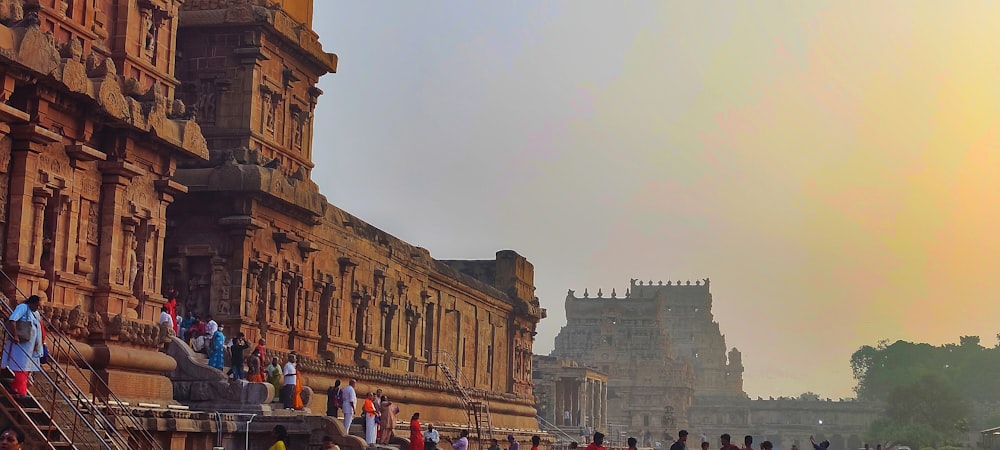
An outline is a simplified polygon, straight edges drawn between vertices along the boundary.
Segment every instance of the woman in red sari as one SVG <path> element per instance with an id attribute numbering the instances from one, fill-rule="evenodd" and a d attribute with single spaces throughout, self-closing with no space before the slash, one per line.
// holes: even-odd
<path id="1" fill-rule="evenodd" d="M 424 441 L 420 423 L 419 422 L 419 412 L 412 415 L 409 427 L 410 427 L 410 443 L 409 450 L 424 450 Z"/>

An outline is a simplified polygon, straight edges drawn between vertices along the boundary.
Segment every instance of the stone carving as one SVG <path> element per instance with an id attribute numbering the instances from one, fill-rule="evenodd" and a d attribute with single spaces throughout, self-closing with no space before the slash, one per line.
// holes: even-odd
<path id="1" fill-rule="evenodd" d="M 156 268 L 153 257 L 150 255 L 147 256 L 145 265 L 147 278 L 146 283 L 146 288 L 153 289 L 156 285 Z"/>
<path id="2" fill-rule="evenodd" d="M 131 343 L 139 346 L 152 347 L 159 347 L 173 337 L 173 329 L 162 324 L 156 324 L 129 319 L 125 318 L 121 315 L 117 315 L 108 321 L 106 332 L 108 338 L 117 340 L 122 343 Z"/>
<path id="3" fill-rule="evenodd" d="M 265 410 L 274 396 L 274 388 L 268 383 L 250 383 L 243 380 L 230 382 L 222 371 L 201 362 L 191 348 L 183 341 L 175 337 L 170 339 L 166 353 L 177 361 L 177 366 L 169 375 L 173 383 L 175 400 L 183 401 L 190 405 L 197 405 L 201 402 L 214 404 L 213 409 L 230 409 Z"/>
<path id="4" fill-rule="evenodd" d="M 20 24 L 26 25 L 18 50 L 16 59 L 26 66 L 44 75 L 54 75 L 61 63 L 61 58 L 55 38 L 51 33 L 43 33 L 39 28 L 39 20 L 36 12 L 30 12 Z"/>
<path id="5" fill-rule="evenodd" d="M 9 26 L 13 25 L 24 18 L 24 13 L 23 6 L 24 0 L 0 0 L 0 23 Z"/>
<path id="6" fill-rule="evenodd" d="M 201 123 L 212 124 L 216 122 L 216 113 L 218 101 L 218 96 L 214 78 L 206 80 L 202 80 L 198 83 L 197 90 L 197 101 L 192 105 L 197 114 L 197 118 Z"/>
<path id="7" fill-rule="evenodd" d="M 61 52 L 63 66 L 62 69 L 61 80 L 71 91 L 81 93 L 87 93 L 89 88 L 89 80 L 86 73 L 86 68 L 83 63 L 83 47 L 80 39 L 71 39 L 68 43 L 63 46 Z"/>
<path id="8" fill-rule="evenodd" d="M 89 203 L 88 212 L 88 218 L 86 239 L 91 244 L 97 245 L 98 241 L 98 215 L 99 209 L 96 202 Z"/>
<path id="9" fill-rule="evenodd" d="M 229 315 L 231 311 L 230 296 L 230 291 L 231 279 L 223 260 L 220 258 L 213 262 L 211 280 L 211 286 L 215 293 L 214 298 L 217 302 L 216 311 L 221 314 L 225 315 Z"/>
<path id="10" fill-rule="evenodd" d="M 101 106 L 109 115 L 122 120 L 127 120 L 130 116 L 130 109 L 129 104 L 122 92 L 118 79 L 114 62 L 109 58 L 105 58 L 98 64 L 92 54 L 88 61 L 94 66 L 88 73 L 88 77 L 98 79 L 97 84 L 97 99 Z"/>
<path id="11" fill-rule="evenodd" d="M 128 272 L 127 282 L 126 286 L 130 288 L 134 286 L 136 278 L 140 270 L 141 265 L 138 260 L 136 250 L 138 245 L 137 241 L 133 238 L 130 243 L 130 248 L 126 255 L 127 258 L 126 265 Z"/>

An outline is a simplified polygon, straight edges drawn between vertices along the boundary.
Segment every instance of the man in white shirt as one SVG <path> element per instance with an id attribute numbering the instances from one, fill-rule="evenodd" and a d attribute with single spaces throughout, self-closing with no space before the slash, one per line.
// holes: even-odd
<path id="1" fill-rule="evenodd" d="M 168 311 L 168 308 L 165 306 L 161 307 L 161 311 L 159 319 L 159 324 L 166 324 L 168 328 L 173 328 L 173 319 Z"/>
<path id="2" fill-rule="evenodd" d="M 217 332 L 218 329 L 218 325 L 216 321 L 215 322 L 211 315 L 207 317 L 209 319 L 206 325 L 206 334 L 209 336 L 213 336 L 216 330 Z"/>
<path id="3" fill-rule="evenodd" d="M 342 408 L 344 412 L 344 425 L 345 429 L 349 433 L 351 423 L 352 423 L 357 404 L 357 397 L 355 387 L 357 380 L 352 378 L 349 382 L 348 386 L 343 389 L 341 394 L 342 400 Z"/>
<path id="4" fill-rule="evenodd" d="M 434 428 L 433 424 L 427 423 L 427 430 L 423 434 L 424 439 L 425 443 L 425 450 L 435 450 L 440 439 L 439 432 Z"/>
<path id="5" fill-rule="evenodd" d="M 297 378 L 296 356 L 294 353 L 288 355 L 288 362 L 286 362 L 283 368 L 283 374 L 284 376 L 281 391 L 281 398 L 285 408 L 288 409 L 293 409 L 294 394 Z"/>

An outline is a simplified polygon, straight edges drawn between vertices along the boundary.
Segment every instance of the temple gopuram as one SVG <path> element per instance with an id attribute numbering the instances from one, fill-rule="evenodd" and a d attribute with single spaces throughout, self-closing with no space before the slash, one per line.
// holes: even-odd
<path id="1" fill-rule="evenodd" d="M 471 261 L 441 260 L 330 204 L 313 181 L 314 111 L 322 93 L 317 79 L 337 69 L 337 55 L 325 52 L 312 28 L 312 0 L 0 0 L 0 238 L 4 295 L 13 303 L 31 294 L 40 295 L 49 327 L 66 334 L 93 377 L 121 399 L 108 407 L 129 406 L 163 449 L 263 448 L 274 424 L 284 424 L 291 434 L 290 448 L 314 448 L 324 434 L 332 435 L 341 447 L 360 448 L 365 444 L 336 421 L 324 417 L 327 389 L 337 380 L 357 379 L 359 395 L 379 388 L 401 408 L 401 421 L 420 411 L 423 422 L 439 423 L 444 443 L 470 425 L 469 398 L 488 405 L 489 435 L 537 433 L 531 375 L 532 349 L 536 326 L 545 314 L 534 294 L 533 265 L 515 251 L 498 251 L 494 258 Z M 230 338 L 241 330 L 251 342 L 265 339 L 268 359 L 298 353 L 305 411 L 280 411 L 271 407 L 272 387 L 263 383 L 230 382 L 222 371 L 209 367 L 166 327 L 155 322 L 168 297 L 177 299 L 179 311 L 214 317 Z"/>
<path id="2" fill-rule="evenodd" d="M 720 434 L 731 433 L 736 444 L 744 434 L 753 436 L 756 443 L 770 439 L 778 449 L 807 448 L 811 434 L 831 442 L 830 450 L 850 450 L 862 447 L 862 435 L 882 411 L 882 405 L 848 399 L 749 398 L 744 391 L 742 355 L 736 348 L 728 349 L 719 324 L 713 318 L 710 279 L 694 281 L 643 282 L 633 279 L 622 297 L 613 289 L 608 297 L 600 289 L 594 297 L 586 289 L 581 297 L 570 290 L 565 301 L 567 323 L 556 337 L 554 350 L 549 357 L 539 358 L 535 368 L 542 426 L 557 436 L 576 438 L 580 426 L 604 431 L 613 445 L 623 444 L 629 435 L 638 438 L 641 446 L 668 446 L 681 428 L 689 431 L 688 446 L 696 445 L 703 438 L 716 448 Z M 587 380 L 606 376 L 606 388 L 602 392 L 578 388 Z M 604 405 L 606 412 L 585 407 L 591 404 Z"/>

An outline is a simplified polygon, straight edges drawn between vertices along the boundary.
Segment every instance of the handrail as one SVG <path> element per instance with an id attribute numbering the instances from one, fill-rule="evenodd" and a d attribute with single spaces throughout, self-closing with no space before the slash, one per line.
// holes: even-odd
<path id="1" fill-rule="evenodd" d="M 99 391 L 107 405 L 107 414 L 96 404 L 88 407 L 88 411 L 107 435 L 124 448 L 133 448 L 128 438 L 124 437 L 108 416 L 125 418 L 132 427 L 127 436 L 138 440 L 139 447 L 157 450 L 163 449 L 126 404 L 110 388 L 104 378 L 100 376 L 66 334 L 58 328 L 51 325 L 47 318 L 43 318 L 43 324 L 49 324 L 46 328 L 46 337 L 59 345 L 53 345 L 59 354 L 65 355 L 64 359 L 89 385 L 95 404 Z M 56 355 L 50 355 L 47 364 L 73 393 L 76 397 L 76 402 L 85 401 L 90 395 L 82 390 L 57 361 Z M 44 371 L 40 371 L 52 385 L 54 390 L 60 393 L 78 416 L 98 437 L 107 446 L 106 440 L 102 437 L 100 432 L 94 429 L 80 410 L 80 405 L 67 397 L 56 382 Z M 0 270 L 0 274 L 9 282 L 22 297 L 27 298 L 5 271 Z M 10 301 L 0 294 L 5 315 L 9 316 L 12 312 Z M 4 325 L 4 338 L 10 333 Z M 115 408 L 120 408 L 123 414 L 115 414 Z"/>
<path id="2" fill-rule="evenodd" d="M 563 431 L 560 427 L 549 422 L 539 415 L 535 415 L 536 419 L 537 420 L 548 427 L 554 429 L 560 434 L 566 438 L 570 441 L 574 441 L 574 438 Z"/>
<path id="3" fill-rule="evenodd" d="M 48 372 L 43 370 L 31 373 L 37 373 L 52 386 L 53 390 L 52 395 L 52 401 L 49 408 L 44 408 L 51 420 L 57 425 L 55 418 L 56 414 L 65 415 L 57 411 L 56 404 L 57 396 L 67 403 L 66 404 L 73 405 L 73 401 L 59 388 L 56 382 Z M 0 329 L 2 329 L 2 335 L 0 339 L 3 343 L 3 349 L 8 350 L 7 342 L 13 337 L 5 323 Z M 90 430 L 95 436 L 100 436 L 98 430 L 74 407 L 78 419 L 82 421 Z M 12 312 L 8 299 L 0 295 L 4 316 L 9 317 Z M 10 345 L 9 350 L 30 357 L 24 349 L 16 345 Z M 34 400 L 38 406 L 43 407 L 43 403 L 29 391 L 28 396 Z M 9 398 L 14 399 L 14 403 L 18 404 L 22 414 L 26 414 L 18 401 L 8 392 L 4 392 Z M 37 431 L 41 432 L 37 425 L 27 417 L 24 417 Z M 76 434 L 76 420 L 74 420 L 74 425 L 72 435 L 67 437 L 73 440 Z M 43 437 L 47 439 L 52 439 L 52 429 L 47 433 L 43 433 Z M 64 433 L 64 431 L 60 429 L 60 432 Z"/>

